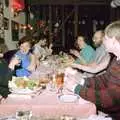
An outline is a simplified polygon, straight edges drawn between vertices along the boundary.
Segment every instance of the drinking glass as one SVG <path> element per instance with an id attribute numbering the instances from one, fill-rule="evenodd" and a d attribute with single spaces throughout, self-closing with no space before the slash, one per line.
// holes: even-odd
<path id="1" fill-rule="evenodd" d="M 56 86 L 58 90 L 58 93 L 62 93 L 62 91 L 64 83 L 64 73 L 60 73 L 56 75 Z"/>
<path id="2" fill-rule="evenodd" d="M 25 110 L 19 110 L 17 111 L 16 112 L 16 120 L 30 120 L 32 116 L 32 111 L 28 110 L 23 111 Z"/>
<path id="3" fill-rule="evenodd" d="M 56 92 L 56 88 L 55 81 L 56 81 L 55 78 L 55 74 L 54 74 L 50 76 L 49 77 L 49 86 L 48 86 L 50 91 L 54 92 L 55 90 Z"/>

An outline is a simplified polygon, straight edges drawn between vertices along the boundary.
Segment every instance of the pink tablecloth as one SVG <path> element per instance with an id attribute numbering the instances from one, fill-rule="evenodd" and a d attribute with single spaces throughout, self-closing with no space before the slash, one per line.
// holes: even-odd
<path id="1" fill-rule="evenodd" d="M 57 117 L 63 115 L 68 115 L 78 117 L 87 117 L 91 115 L 96 114 L 96 108 L 94 104 L 90 102 L 86 101 L 81 98 L 80 98 L 78 102 L 74 103 L 65 103 L 60 101 L 57 94 L 55 92 L 51 92 L 46 90 L 38 96 L 34 97 L 35 98 L 23 97 L 17 97 L 11 95 L 1 104 L 0 105 L 0 117 L 1 115 L 5 115 L 16 114 L 14 113 L 18 110 L 32 110 L 33 115 L 40 116 L 53 116 Z"/>

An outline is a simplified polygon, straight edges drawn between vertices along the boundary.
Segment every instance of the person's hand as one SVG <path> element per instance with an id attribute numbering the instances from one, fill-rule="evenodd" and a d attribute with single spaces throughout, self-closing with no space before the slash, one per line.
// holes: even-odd
<path id="1" fill-rule="evenodd" d="M 11 63 L 15 65 L 19 65 L 21 61 L 19 58 L 15 57 L 14 56 L 11 60 Z"/>
<path id="2" fill-rule="evenodd" d="M 40 66 L 40 62 L 37 58 L 36 63 L 36 67 L 38 68 Z"/>
<path id="3" fill-rule="evenodd" d="M 49 49 L 52 49 L 53 45 L 52 42 L 49 46 Z"/>
<path id="4" fill-rule="evenodd" d="M 16 57 L 13 57 L 10 62 L 9 67 L 10 68 L 14 70 L 15 65 L 19 65 L 21 61 Z"/>
<path id="5" fill-rule="evenodd" d="M 3 58 L 4 55 L 2 54 L 4 53 L 0 53 L 0 58 Z"/>
<path id="6" fill-rule="evenodd" d="M 70 53 L 73 54 L 74 54 L 74 51 L 76 50 L 70 49 Z"/>
<path id="7" fill-rule="evenodd" d="M 75 49 L 74 54 L 77 58 L 78 57 L 80 56 L 80 53 L 76 50 Z"/>
<path id="8" fill-rule="evenodd" d="M 71 51 L 69 52 L 77 57 L 79 57 L 80 53 L 76 50 L 69 50 Z"/>

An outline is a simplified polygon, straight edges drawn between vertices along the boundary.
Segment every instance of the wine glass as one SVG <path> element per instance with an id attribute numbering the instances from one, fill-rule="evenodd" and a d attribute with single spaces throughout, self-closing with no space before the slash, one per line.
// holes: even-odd
<path id="1" fill-rule="evenodd" d="M 58 73 L 56 76 L 56 86 L 58 90 L 58 93 L 62 93 L 62 91 L 64 83 L 64 73 Z"/>

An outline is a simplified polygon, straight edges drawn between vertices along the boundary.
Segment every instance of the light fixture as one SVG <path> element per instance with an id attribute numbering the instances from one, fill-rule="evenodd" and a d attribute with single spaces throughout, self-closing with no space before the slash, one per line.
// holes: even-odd
<path id="1" fill-rule="evenodd" d="M 112 8 L 118 8 L 116 7 L 120 6 L 120 0 L 112 0 L 110 4 Z"/>
<path id="2" fill-rule="evenodd" d="M 25 5 L 24 4 L 24 0 L 12 0 L 12 4 L 11 2 L 12 8 L 11 6 L 14 16 L 14 17 L 18 16 L 20 12 L 24 9 Z"/>

